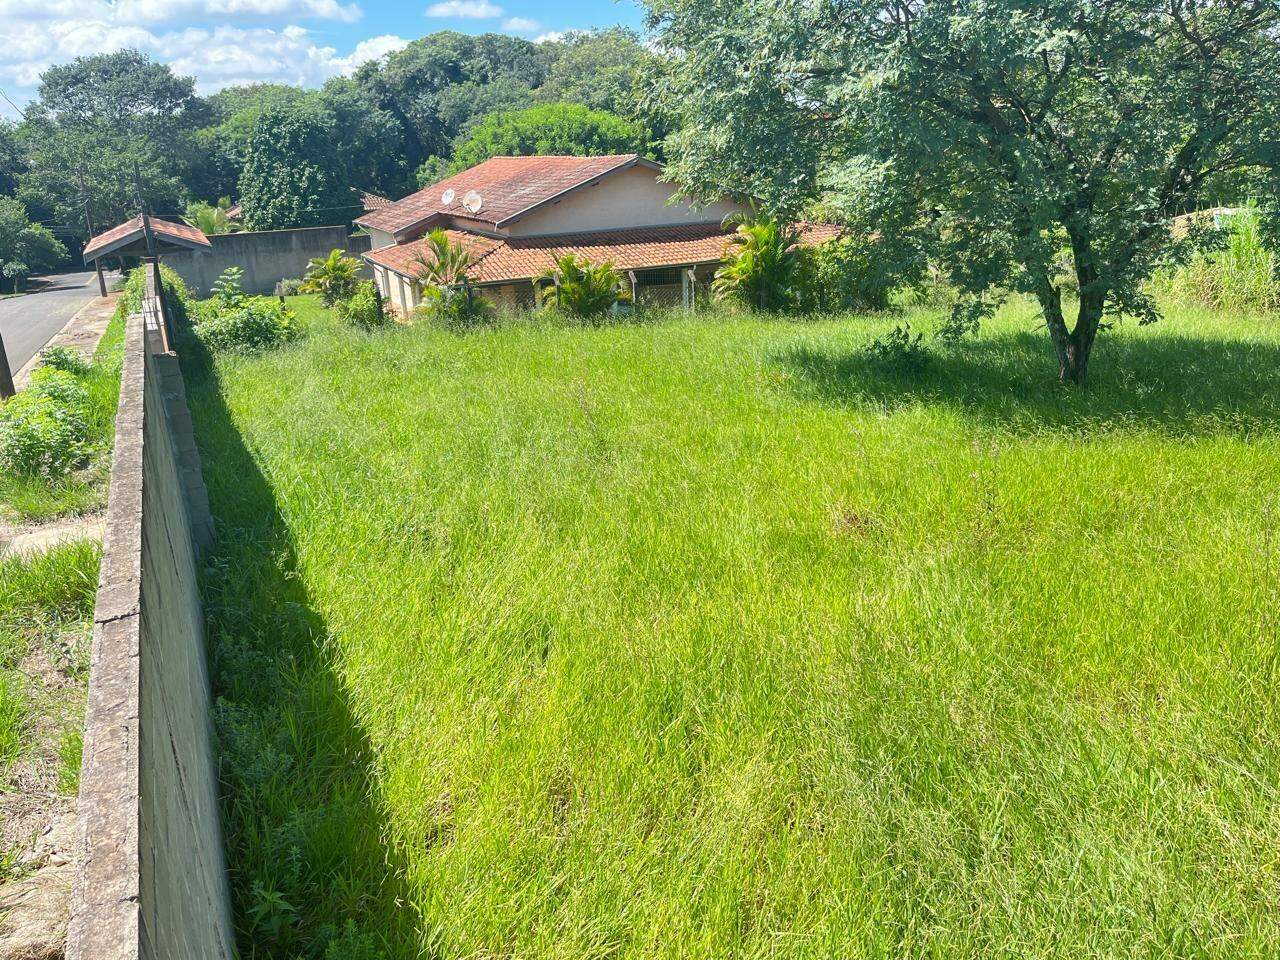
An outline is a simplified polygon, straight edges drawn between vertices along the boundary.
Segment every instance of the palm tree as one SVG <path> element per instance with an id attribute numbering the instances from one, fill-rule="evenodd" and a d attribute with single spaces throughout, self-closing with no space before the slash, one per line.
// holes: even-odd
<path id="1" fill-rule="evenodd" d="M 242 231 L 242 225 L 228 216 L 231 207 L 230 198 L 222 197 L 215 206 L 202 201 L 189 204 L 183 220 L 189 225 L 195 227 L 208 236 L 237 232 Z"/>
<path id="2" fill-rule="evenodd" d="M 359 281 L 360 261 L 345 255 L 342 250 L 334 248 L 326 258 L 314 258 L 309 263 L 305 279 L 300 288 L 301 292 L 319 294 L 325 306 L 331 307 L 340 301 L 348 299 L 355 291 Z"/>
<path id="3" fill-rule="evenodd" d="M 731 235 L 725 263 L 717 270 L 712 283 L 713 292 L 719 299 L 737 299 L 753 310 L 779 310 L 793 302 L 800 260 L 797 248 L 799 234 L 793 227 L 783 224 L 774 216 L 759 213 L 754 207 L 750 213 L 732 214 L 724 220 L 724 226 L 736 225 L 736 231 Z"/>
<path id="4" fill-rule="evenodd" d="M 567 254 L 555 260 L 555 267 L 547 271 L 536 279 L 537 283 L 551 282 L 554 286 L 543 295 L 543 302 L 576 317 L 589 318 L 601 316 L 615 304 L 630 297 L 622 286 L 621 276 L 610 262 L 595 264 L 571 254 Z"/>
<path id="5" fill-rule="evenodd" d="M 444 230 L 437 229 L 429 232 L 414 259 L 418 267 L 415 278 L 424 288 L 421 310 L 429 318 L 449 327 L 463 329 L 474 327 L 488 320 L 493 312 L 493 305 L 486 297 L 476 295 L 470 282 L 469 271 L 476 260 L 462 243 L 452 240 Z"/>

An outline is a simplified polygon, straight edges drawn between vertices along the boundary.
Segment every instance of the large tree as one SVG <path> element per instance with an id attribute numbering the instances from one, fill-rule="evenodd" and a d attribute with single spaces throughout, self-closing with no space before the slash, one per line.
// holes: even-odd
<path id="1" fill-rule="evenodd" d="M 1156 266 L 1185 254 L 1201 237 L 1172 238 L 1170 216 L 1199 204 L 1206 183 L 1221 173 L 1267 162 L 1280 110 L 1280 4 L 1275 0 L 834 0 L 651 0 L 652 21 L 663 45 L 675 53 L 657 96 L 683 128 L 669 143 L 670 173 L 693 192 L 715 193 L 732 183 L 784 209 L 796 209 L 833 183 L 886 211 L 909 203 L 930 217 L 956 281 L 975 296 L 1004 288 L 1031 292 L 1039 301 L 1064 381 L 1084 381 L 1094 341 L 1108 313 L 1127 313 L 1149 322 L 1157 312 L 1141 286 Z M 1080 293 L 1074 316 L 1068 319 L 1057 264 L 1064 244 Z"/>
<path id="2" fill-rule="evenodd" d="M 471 36 L 447 31 L 429 35 L 380 60 L 365 63 L 354 76 L 354 84 L 370 102 L 394 118 L 402 133 L 408 169 L 414 170 L 429 157 L 447 155 L 451 141 L 473 121 L 492 111 L 527 105 L 546 78 L 551 55 L 545 46 L 518 38 L 494 34 Z"/>
<path id="3" fill-rule="evenodd" d="M 182 209 L 183 176 L 191 156 L 191 134 L 207 120 L 206 106 L 195 94 L 193 81 L 133 50 L 83 57 L 68 64 L 52 67 L 42 75 L 37 98 L 28 109 L 20 133 L 30 163 L 20 178 L 20 194 L 29 209 L 54 218 L 76 235 L 84 237 L 86 204 L 99 230 L 138 212 L 133 169 L 138 169 L 144 198 L 155 212 L 171 213 Z"/>
<path id="4" fill-rule="evenodd" d="M 46 227 L 31 222 L 23 205 L 14 198 L 0 197 L 0 292 L 13 290 L 21 279 L 32 273 L 57 266 L 66 256 L 65 248 Z"/>
<path id="5" fill-rule="evenodd" d="M 640 125 L 603 111 L 590 109 L 579 104 L 545 104 L 526 109 L 489 114 L 456 144 L 450 161 L 442 164 L 426 164 L 420 172 L 419 181 L 424 186 L 444 175 L 468 168 L 495 156 L 564 155 L 588 156 L 645 151 L 649 145 L 648 135 Z"/>
<path id="6" fill-rule="evenodd" d="M 0 120 L 0 195 L 11 195 L 17 191 L 19 175 L 25 170 L 26 162 L 15 125 Z"/>
<path id="7" fill-rule="evenodd" d="M 340 223 L 351 219 L 360 212 L 350 188 L 345 182 L 332 137 L 332 118 L 313 104 L 303 101 L 291 107 L 275 106 L 264 110 L 258 117 L 247 145 L 245 165 L 239 184 L 239 195 L 247 225 L 253 230 L 264 230 Z"/>
<path id="8" fill-rule="evenodd" d="M 641 116 L 640 103 L 643 97 L 643 79 L 656 65 L 657 57 L 644 47 L 635 31 L 620 26 L 592 31 L 573 31 L 547 45 L 553 58 L 547 80 L 538 90 L 539 99 L 545 102 L 563 102 L 580 103 L 594 109 L 607 111 L 634 120 Z"/>

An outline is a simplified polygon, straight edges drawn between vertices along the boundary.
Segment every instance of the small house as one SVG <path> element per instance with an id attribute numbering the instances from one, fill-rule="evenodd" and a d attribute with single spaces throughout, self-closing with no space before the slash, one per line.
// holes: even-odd
<path id="1" fill-rule="evenodd" d="M 537 302 L 536 279 L 568 253 L 596 263 L 610 262 L 630 284 L 635 303 L 668 306 L 690 305 L 723 260 L 728 240 L 724 217 L 746 210 L 743 204 L 725 200 L 697 208 L 688 201 L 672 201 L 673 186 L 663 180 L 661 165 L 635 154 L 591 157 L 553 156 L 495 157 L 355 220 L 371 237 L 371 250 L 365 254 L 381 294 L 397 310 L 408 315 L 421 299 L 422 286 L 419 280 L 427 232 L 440 229 L 467 249 L 473 261 L 468 277 L 475 287 L 499 305 L 532 306 Z M 802 243 L 817 243 L 837 235 L 839 228 L 824 224 L 802 224 Z"/>

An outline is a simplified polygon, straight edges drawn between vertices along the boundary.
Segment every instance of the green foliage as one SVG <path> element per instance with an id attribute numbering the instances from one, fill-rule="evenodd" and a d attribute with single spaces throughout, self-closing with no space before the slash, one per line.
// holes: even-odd
<path id="1" fill-rule="evenodd" d="M 319 293 L 325 306 L 332 306 L 350 297 L 355 290 L 360 278 L 361 262 L 355 258 L 348 256 L 340 249 L 333 249 L 326 258 L 315 258 L 310 261 L 304 281 L 298 290 L 303 293 Z"/>
<path id="2" fill-rule="evenodd" d="M 1225 234 L 1221 247 L 1197 253 L 1186 265 L 1161 271 L 1153 279 L 1151 290 L 1160 300 L 1235 312 L 1280 310 L 1280 258 L 1265 243 L 1261 228 L 1261 216 L 1256 208 L 1247 208 L 1229 217 L 1223 227 Z"/>
<path id="3" fill-rule="evenodd" d="M 430 231 L 425 240 L 424 249 L 418 253 L 416 281 L 423 286 L 423 296 L 413 316 L 431 324 L 454 330 L 463 331 L 488 323 L 494 315 L 494 305 L 483 295 L 477 294 L 469 279 L 468 272 L 473 262 L 470 252 L 462 243 L 453 241 L 442 229 Z"/>
<path id="4" fill-rule="evenodd" d="M 168 304 L 176 320 L 180 322 L 185 321 L 191 313 L 193 298 L 183 279 L 173 270 L 162 263 L 160 267 L 161 284 Z M 148 266 L 142 265 L 131 270 L 125 280 L 121 299 L 117 308 L 118 316 L 126 317 L 140 310 L 146 291 L 146 281 Z"/>
<path id="5" fill-rule="evenodd" d="M 931 225 L 937 259 L 974 304 L 995 304 L 994 290 L 1020 290 L 1038 298 L 1063 380 L 1081 383 L 1105 312 L 1125 312 L 1149 321 L 1157 314 L 1142 285 L 1155 268 L 1186 259 L 1196 238 L 1171 238 L 1167 222 L 1182 210 L 1194 209 L 1209 178 L 1269 160 L 1280 129 L 1280 43 L 1280 4 L 1177 4 L 1174 13 L 1157 14 L 1146 0 L 1099 4 L 1067 2 L 1037 5 L 1032 13 L 1020 0 L 922 1 L 891 10 L 877 2 L 796 5 L 710 0 L 652 0 L 650 8 L 662 47 L 680 52 L 662 73 L 654 98 L 680 130 L 668 140 L 669 174 L 690 193 L 720 195 L 727 187 L 761 198 L 773 209 L 796 212 L 820 196 L 834 177 L 873 224 L 883 218 Z M 1080 293 L 1075 319 L 1068 322 L 1054 274 L 1060 233 L 1069 235 Z"/>
<path id="6" fill-rule="evenodd" d="M 297 339 L 300 335 L 294 312 L 271 297 L 248 297 L 231 307 L 224 307 L 216 301 L 208 301 L 200 305 L 192 330 L 200 341 L 213 352 L 225 352 L 246 354 L 270 350 Z"/>
<path id="7" fill-rule="evenodd" d="M 913 337 L 910 322 L 895 326 L 891 331 L 871 341 L 866 348 L 867 359 L 874 366 L 890 371 L 911 375 L 919 375 L 929 363 L 929 352 L 923 345 L 923 335 L 917 331 Z"/>
<path id="8" fill-rule="evenodd" d="M 212 286 L 211 295 L 221 309 L 229 309 L 237 307 L 244 301 L 243 280 L 244 271 L 242 267 L 232 266 L 225 269 Z"/>
<path id="9" fill-rule="evenodd" d="M 240 200 L 247 226 L 253 231 L 323 225 L 348 220 L 356 211 L 332 142 L 332 117 L 305 102 L 289 108 L 274 106 L 264 109 L 256 119 L 246 147 L 245 165 L 239 181 Z"/>
<path id="10" fill-rule="evenodd" d="M 629 299 L 629 294 L 624 287 L 622 278 L 611 262 L 595 263 L 569 253 L 556 259 L 555 266 L 540 276 L 534 283 L 543 284 L 542 303 L 571 317 L 583 319 L 599 319 L 617 303 Z"/>
<path id="11" fill-rule="evenodd" d="M 336 305 L 336 312 L 343 321 L 366 330 L 371 330 L 386 326 L 393 322 L 383 304 L 373 281 L 360 281 L 350 296 Z"/>
<path id="12" fill-rule="evenodd" d="M 446 30 L 422 38 L 381 60 L 367 62 L 356 71 L 351 82 L 367 101 L 396 119 L 403 141 L 403 155 L 409 170 L 415 170 L 431 156 L 448 156 L 451 143 L 479 118 L 492 112 L 522 108 L 535 100 L 535 90 L 545 82 L 553 52 L 549 47 L 514 37 L 490 33 L 474 37 Z"/>
<path id="13" fill-rule="evenodd" d="M 18 187 L 19 177 L 25 168 L 26 162 L 17 126 L 7 121 L 0 121 L 0 196 L 15 194 Z"/>
<path id="14" fill-rule="evenodd" d="M 914 264 L 893 263 L 886 254 L 887 250 L 875 237 L 846 235 L 799 251 L 798 306 L 807 312 L 865 310 L 884 311 L 889 305 L 889 296 L 896 289 L 915 279 Z"/>
<path id="15" fill-rule="evenodd" d="M 466 169 L 494 156 L 563 155 L 587 156 L 637 152 L 642 153 L 648 149 L 647 135 L 640 126 L 615 115 L 576 104 L 557 103 L 491 114 L 475 125 L 455 147 L 449 167 L 451 173 Z"/>
<path id="16" fill-rule="evenodd" d="M 798 299 L 798 284 L 801 278 L 799 253 L 797 249 L 798 233 L 775 216 L 754 212 L 748 216 L 734 216 L 726 219 L 726 225 L 737 224 L 731 237 L 724 264 L 716 271 L 712 284 L 712 292 L 718 299 L 735 301 L 751 310 L 773 311 L 786 309 L 795 305 Z"/>
<path id="17" fill-rule="evenodd" d="M 243 229 L 241 224 L 227 215 L 231 205 L 229 197 L 222 197 L 215 205 L 201 200 L 188 204 L 183 221 L 198 229 L 207 236 L 211 236 L 237 232 Z"/>
<path id="18" fill-rule="evenodd" d="M 549 45 L 553 58 L 547 79 L 537 92 L 539 100 L 549 103 L 574 103 L 634 120 L 639 120 L 644 95 L 643 80 L 647 74 L 657 69 L 658 57 L 644 46 L 639 35 L 631 29 L 617 26 L 589 31 L 571 31 Z"/>
<path id="19" fill-rule="evenodd" d="M 18 475 L 50 479 L 65 475 L 85 462 L 88 456 L 89 424 L 87 414 L 88 394 L 73 377 L 60 371 L 38 369 L 33 375 L 30 387 L 0 406 L 0 470 Z"/>
<path id="20" fill-rule="evenodd" d="M 179 210 L 184 191 L 183 182 L 193 151 L 192 133 L 208 119 L 204 103 L 195 95 L 193 78 L 176 76 L 171 68 L 131 49 L 114 53 L 80 57 L 70 63 L 51 67 L 42 74 L 37 99 L 27 108 L 21 134 L 30 165 L 20 178 L 20 197 L 41 219 L 51 217 L 81 239 L 87 238 L 85 198 L 90 198 L 89 212 L 99 231 L 136 214 L 135 164 L 145 200 L 156 210 Z"/>
<path id="21" fill-rule="evenodd" d="M 18 281 L 34 270 L 54 268 L 66 258 L 66 249 L 45 226 L 31 222 L 23 204 L 16 199 L 0 196 L 0 276 L 7 282 L 0 282 L 0 291 L 16 289 Z"/>
<path id="22" fill-rule="evenodd" d="M 61 371 L 76 377 L 83 377 L 88 375 L 92 368 L 91 363 L 76 349 L 64 346 L 50 346 L 42 350 L 39 355 L 39 361 L 40 367 Z"/>

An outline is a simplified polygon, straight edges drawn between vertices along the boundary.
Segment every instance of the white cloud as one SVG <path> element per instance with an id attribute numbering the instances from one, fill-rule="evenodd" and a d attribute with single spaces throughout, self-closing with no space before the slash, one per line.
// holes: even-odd
<path id="1" fill-rule="evenodd" d="M 502 23 L 503 30 L 520 33 L 533 33 L 541 29 L 542 25 L 539 21 L 527 18 L 515 16 L 507 19 Z"/>
<path id="2" fill-rule="evenodd" d="M 534 38 L 534 43 L 553 42 L 557 42 L 565 38 L 569 32 L 565 31 L 548 31 Z"/>
<path id="3" fill-rule="evenodd" d="M 488 0 L 443 0 L 427 8 L 427 16 L 441 18 L 482 19 L 492 19 L 502 16 L 504 9 Z"/>
<path id="4" fill-rule="evenodd" d="M 368 61 L 380 59 L 388 54 L 398 51 L 409 45 L 410 40 L 394 35 L 383 35 L 359 41 L 350 56 L 334 60 L 335 64 L 340 65 L 340 71 L 343 75 L 354 73 L 357 68 Z"/>
<path id="5" fill-rule="evenodd" d="M 194 27 L 157 33 L 138 26 L 121 25 L 99 20 L 81 19 L 19 24 L 0 48 L 0 86 L 8 84 L 28 90 L 36 86 L 40 74 L 51 64 L 65 62 L 77 56 L 111 52 L 130 46 L 171 64 L 176 74 L 196 76 L 199 92 L 210 93 L 229 85 L 271 81 L 314 87 L 333 77 L 352 73 L 360 64 L 406 46 L 409 41 L 389 34 L 363 40 L 342 57 L 333 46 L 319 43 L 312 32 L 302 26 L 266 27 Z"/>
<path id="6" fill-rule="evenodd" d="M 354 22 L 364 14 L 357 2 L 344 3 L 339 0 L 113 0 L 46 0 L 42 4 L 29 0 L 0 0 L 0 21 L 13 21 L 55 23 L 69 20 L 92 21 L 111 24 L 144 26 L 179 21 L 192 21 L 204 18 L 309 18 Z"/>

